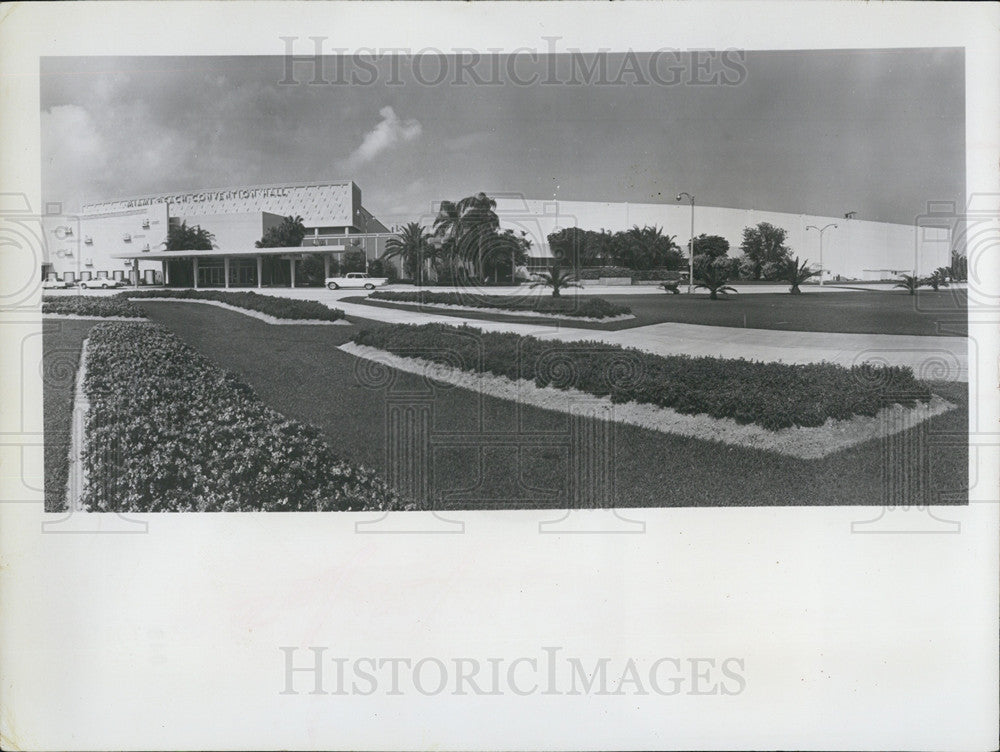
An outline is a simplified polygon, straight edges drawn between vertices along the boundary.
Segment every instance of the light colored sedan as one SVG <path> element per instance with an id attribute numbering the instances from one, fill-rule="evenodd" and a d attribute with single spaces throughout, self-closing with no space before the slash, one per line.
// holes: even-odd
<path id="1" fill-rule="evenodd" d="M 93 278 L 88 280 L 82 280 L 79 284 L 79 286 L 85 289 L 103 289 L 116 288 L 121 286 L 121 284 L 118 280 L 107 278 Z"/>
<path id="2" fill-rule="evenodd" d="M 354 288 L 371 290 L 386 284 L 389 279 L 385 278 L 369 277 L 367 273 L 357 272 L 353 272 L 342 276 L 326 278 L 325 283 L 326 287 L 331 290 L 343 289 L 350 289 Z"/>
<path id="3" fill-rule="evenodd" d="M 42 284 L 42 289 L 65 289 L 73 286 L 73 283 L 66 280 L 50 279 L 45 279 Z"/>

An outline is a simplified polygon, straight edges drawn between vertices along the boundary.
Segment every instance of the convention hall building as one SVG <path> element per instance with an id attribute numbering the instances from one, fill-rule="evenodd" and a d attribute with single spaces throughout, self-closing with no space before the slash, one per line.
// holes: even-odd
<path id="1" fill-rule="evenodd" d="M 295 285 L 296 263 L 312 252 L 327 262 L 351 252 L 362 252 L 367 262 L 381 257 L 391 233 L 362 203 L 361 189 L 353 181 L 280 184 L 172 193 L 108 200 L 83 205 L 78 217 L 56 216 L 44 222 L 47 252 L 42 276 L 73 281 L 105 277 L 142 283 L 205 287 Z M 307 232 L 300 248 L 255 248 L 267 229 L 279 225 L 285 216 L 300 216 Z M 168 227 L 184 222 L 213 234 L 215 249 L 200 251 L 167 251 Z"/>
<path id="2" fill-rule="evenodd" d="M 308 257 L 322 260 L 325 275 L 350 253 L 363 253 L 365 267 L 384 253 L 392 231 L 363 206 L 361 189 L 351 181 L 294 183 L 170 193 L 86 203 L 77 217 L 55 216 L 43 220 L 46 239 L 42 277 L 75 280 L 105 277 L 139 283 L 199 287 L 296 286 L 298 263 Z M 540 268 L 552 263 L 546 237 L 561 228 L 617 231 L 650 224 L 661 228 L 686 250 L 693 216 L 694 234 L 720 235 L 730 241 L 730 255 L 738 255 L 743 229 L 765 221 L 785 229 L 791 253 L 823 269 L 825 279 L 882 280 L 905 274 L 925 275 L 951 262 L 953 214 L 931 212 L 908 225 L 871 221 L 852 211 L 838 217 L 672 203 L 634 203 L 528 199 L 519 194 L 489 193 L 496 201 L 501 227 L 524 233 L 533 242 L 528 267 Z M 256 242 L 285 216 L 301 216 L 307 232 L 300 248 L 256 248 Z M 167 251 L 167 234 L 171 224 L 185 222 L 213 233 L 215 248 L 201 251 Z M 430 229 L 433 213 L 412 218 Z"/>

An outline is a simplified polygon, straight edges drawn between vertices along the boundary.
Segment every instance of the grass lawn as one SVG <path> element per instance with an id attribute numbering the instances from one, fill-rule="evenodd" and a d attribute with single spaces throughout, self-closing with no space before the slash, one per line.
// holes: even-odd
<path id="1" fill-rule="evenodd" d="M 90 328 L 98 321 L 70 320 L 43 320 L 43 399 L 44 433 L 45 507 L 46 512 L 56 512 L 65 509 L 65 497 L 68 474 L 68 457 L 72 415 L 72 404 L 75 380 L 82 344 Z"/>
<path id="2" fill-rule="evenodd" d="M 605 323 L 552 319 L 552 324 L 604 330 L 620 330 L 664 322 L 796 331 L 922 335 L 967 336 L 965 290 L 942 290 L 938 292 L 922 290 L 912 297 L 904 291 L 805 292 L 801 295 L 763 293 L 759 294 L 733 295 L 713 301 L 703 292 L 689 296 L 685 294 L 600 295 L 610 302 L 629 306 L 636 318 L 623 321 Z M 445 309 L 428 307 L 422 310 L 435 314 L 500 321 L 517 321 L 536 324 L 547 322 L 544 317 L 529 318 L 468 311 L 453 312 Z M 409 310 L 421 310 L 418 306 L 394 303 L 390 306 Z M 351 297 L 343 300 L 353 303 L 367 303 L 365 297 Z M 580 290 L 567 290 L 565 297 L 580 294 Z M 367 304 L 386 307 L 386 302 Z"/>
<path id="3" fill-rule="evenodd" d="M 408 405 L 425 398 L 432 404 L 434 440 L 445 439 L 448 445 L 436 446 L 433 459 L 434 485 L 441 508 L 505 508 L 566 507 L 576 504 L 569 495 L 568 417 L 561 413 L 525 407 L 458 388 L 430 387 L 416 375 L 395 372 L 391 387 L 362 385 L 358 374 L 368 366 L 336 348 L 353 337 L 354 327 L 276 327 L 224 310 L 177 303 L 152 308 L 148 314 L 220 365 L 237 372 L 267 404 L 287 416 L 317 426 L 340 457 L 385 471 L 386 405 L 390 398 Z M 794 460 L 777 455 L 663 434 L 631 426 L 615 425 L 614 506 L 883 505 L 881 443 L 867 442 L 822 460 Z M 929 451 L 931 493 L 952 494 L 946 499 L 931 498 L 932 503 L 962 502 L 967 481 L 967 447 L 934 446 Z M 928 432 L 966 433 L 968 409 L 965 384 L 934 383 L 932 390 L 960 407 L 923 424 Z"/>

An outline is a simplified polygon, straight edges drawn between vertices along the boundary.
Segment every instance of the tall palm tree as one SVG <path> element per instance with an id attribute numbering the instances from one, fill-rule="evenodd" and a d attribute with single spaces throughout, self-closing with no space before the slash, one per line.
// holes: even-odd
<path id="1" fill-rule="evenodd" d="M 454 276 L 459 255 L 457 249 L 464 229 L 461 214 L 456 203 L 451 201 L 442 201 L 437 215 L 433 223 L 434 233 L 440 244 L 440 254 L 449 272 L 450 276 Z"/>
<path id="2" fill-rule="evenodd" d="M 487 239 L 499 230 L 499 218 L 495 211 L 497 201 L 481 191 L 475 195 L 463 198 L 458 203 L 457 207 L 462 223 L 462 238 L 465 242 L 459 244 L 459 251 L 465 259 L 473 263 L 477 276 L 483 277 L 483 256 Z"/>
<path id="3" fill-rule="evenodd" d="M 383 259 L 400 258 L 406 274 L 411 275 L 416 278 L 417 284 L 423 284 L 425 262 L 437 253 L 429 243 L 430 235 L 423 226 L 416 222 L 411 222 L 406 225 L 394 236 L 386 242 L 386 249 L 382 256 Z"/>

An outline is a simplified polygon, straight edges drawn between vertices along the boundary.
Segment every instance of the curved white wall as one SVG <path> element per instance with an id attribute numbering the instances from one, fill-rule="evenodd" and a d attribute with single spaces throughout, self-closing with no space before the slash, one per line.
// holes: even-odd
<path id="1" fill-rule="evenodd" d="M 829 279 L 837 275 L 857 279 L 881 279 L 909 272 L 923 275 L 950 263 L 951 240 L 949 228 L 925 227 L 810 215 L 695 205 L 694 234 L 720 235 L 728 239 L 732 248 L 730 255 L 738 256 L 743 228 L 767 221 L 788 231 L 787 243 L 794 254 L 819 266 L 819 233 L 805 228 L 810 225 L 821 227 L 833 222 L 838 227 L 828 229 L 823 236 L 823 263 Z M 546 237 L 557 228 L 574 227 L 591 230 L 623 230 L 635 225 L 658 225 L 684 248 L 690 235 L 691 211 L 689 204 L 646 204 L 539 200 L 503 195 L 496 197 L 502 226 L 527 231 L 536 248 L 548 253 Z"/>

